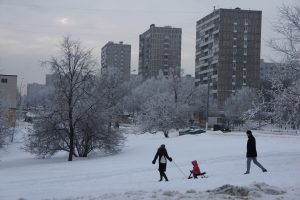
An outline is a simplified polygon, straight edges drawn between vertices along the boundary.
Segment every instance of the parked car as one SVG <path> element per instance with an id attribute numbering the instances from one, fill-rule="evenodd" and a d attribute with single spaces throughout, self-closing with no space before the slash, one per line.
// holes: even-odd
<path id="1" fill-rule="evenodd" d="M 189 128 L 191 129 L 187 129 L 185 130 L 179 131 L 179 136 L 183 135 L 187 135 L 188 134 L 192 135 L 204 133 L 207 131 L 201 129 L 195 128 Z"/>
<path id="2" fill-rule="evenodd" d="M 31 112 L 27 112 L 25 115 L 24 121 L 26 122 L 33 123 L 33 121 L 37 119 L 37 118 L 40 116 Z"/>
<path id="3" fill-rule="evenodd" d="M 229 127 L 225 127 L 220 131 L 225 132 L 231 132 L 231 129 Z"/>
<path id="4" fill-rule="evenodd" d="M 221 130 L 219 131 L 226 132 L 231 132 L 231 129 L 229 127 L 216 124 L 216 125 L 213 126 L 213 130 L 216 131 Z"/>

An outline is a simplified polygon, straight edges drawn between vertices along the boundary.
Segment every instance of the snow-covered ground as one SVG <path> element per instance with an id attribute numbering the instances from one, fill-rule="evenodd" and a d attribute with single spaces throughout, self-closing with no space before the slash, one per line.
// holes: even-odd
<path id="1" fill-rule="evenodd" d="M 100 156 L 94 155 L 85 159 L 76 159 L 72 162 L 67 162 L 67 155 L 63 153 L 50 159 L 39 160 L 21 150 L 24 138 L 27 132 L 26 126 L 23 122 L 16 132 L 16 138 L 14 144 L 10 145 L 5 149 L 0 150 L 0 200 L 39 200 L 43 199 L 54 200 L 120 200 L 147 199 L 151 200 L 170 199 L 293 199 L 300 199 L 300 136 L 263 134 L 258 131 L 253 132 L 256 138 L 258 154 L 258 161 L 268 169 L 268 173 L 262 173 L 258 167 L 252 164 L 250 175 L 244 175 L 246 164 L 245 156 L 247 137 L 244 132 L 221 133 L 217 132 L 210 132 L 199 135 L 190 135 L 180 136 L 174 131 L 167 140 L 162 134 L 127 134 L 127 143 L 122 153 L 111 156 Z M 168 163 L 167 170 L 168 182 L 158 182 L 159 174 L 157 170 L 158 166 L 151 163 L 155 153 L 160 144 L 165 144 L 169 154 L 174 162 Z M 198 160 L 201 170 L 207 172 L 208 178 L 186 179 L 189 171 L 192 167 L 191 163 L 194 159 Z"/>

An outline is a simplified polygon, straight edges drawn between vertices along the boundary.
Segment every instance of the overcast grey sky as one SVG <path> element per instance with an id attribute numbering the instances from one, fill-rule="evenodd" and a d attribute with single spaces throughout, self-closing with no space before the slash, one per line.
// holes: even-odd
<path id="1" fill-rule="evenodd" d="M 139 35 L 148 29 L 151 23 L 157 26 L 163 26 L 170 25 L 174 27 L 182 28 L 182 58 L 181 65 L 185 74 L 191 74 L 194 76 L 196 21 L 213 11 L 213 7 L 220 8 L 231 8 L 240 7 L 241 9 L 262 10 L 262 46 L 261 57 L 267 60 L 271 60 L 274 56 L 272 52 L 266 45 L 266 41 L 274 34 L 272 30 L 272 23 L 276 23 L 278 9 L 283 3 L 290 4 L 295 4 L 298 0 L 183 0 L 0 0 L 0 74 L 13 74 L 18 75 L 18 87 L 21 87 L 22 81 L 22 92 L 26 91 L 26 84 L 34 82 L 45 83 L 45 74 L 50 72 L 48 70 L 40 66 L 40 61 L 45 60 L 57 53 L 59 44 L 62 40 L 63 36 L 70 35 L 74 39 L 78 39 L 82 42 L 83 46 L 94 49 L 95 56 L 100 62 L 100 56 L 101 48 L 109 41 L 117 42 L 121 41 L 132 46 L 132 55 L 131 60 L 132 70 L 138 68 L 138 55 Z"/>

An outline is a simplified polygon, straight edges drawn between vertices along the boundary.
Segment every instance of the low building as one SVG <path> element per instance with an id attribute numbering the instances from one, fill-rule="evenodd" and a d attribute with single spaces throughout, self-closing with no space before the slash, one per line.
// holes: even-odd
<path id="1" fill-rule="evenodd" d="M 261 59 L 260 62 L 260 79 L 262 80 L 266 80 L 271 78 L 275 76 L 276 75 L 283 73 L 285 70 L 284 66 L 282 64 L 273 62 L 265 62 L 264 59 Z"/>
<path id="2" fill-rule="evenodd" d="M 14 123 L 15 123 L 16 119 L 16 115 L 17 97 L 17 75 L 8 75 L 0 74 L 0 94 L 1 106 L 5 106 L 5 108 L 8 108 L 8 118 L 9 122 Z"/>

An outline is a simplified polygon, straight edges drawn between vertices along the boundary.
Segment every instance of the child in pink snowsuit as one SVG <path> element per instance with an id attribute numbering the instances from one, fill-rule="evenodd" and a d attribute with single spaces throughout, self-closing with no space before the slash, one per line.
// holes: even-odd
<path id="1" fill-rule="evenodd" d="M 207 173 L 204 173 L 206 172 L 201 173 L 200 169 L 196 160 L 195 160 L 193 161 L 192 162 L 193 166 L 193 170 L 190 170 L 191 173 L 188 178 L 190 178 L 188 179 L 192 178 L 191 176 L 193 173 L 193 177 L 196 179 L 198 178 L 196 177 L 200 175 L 201 176 Z"/>

